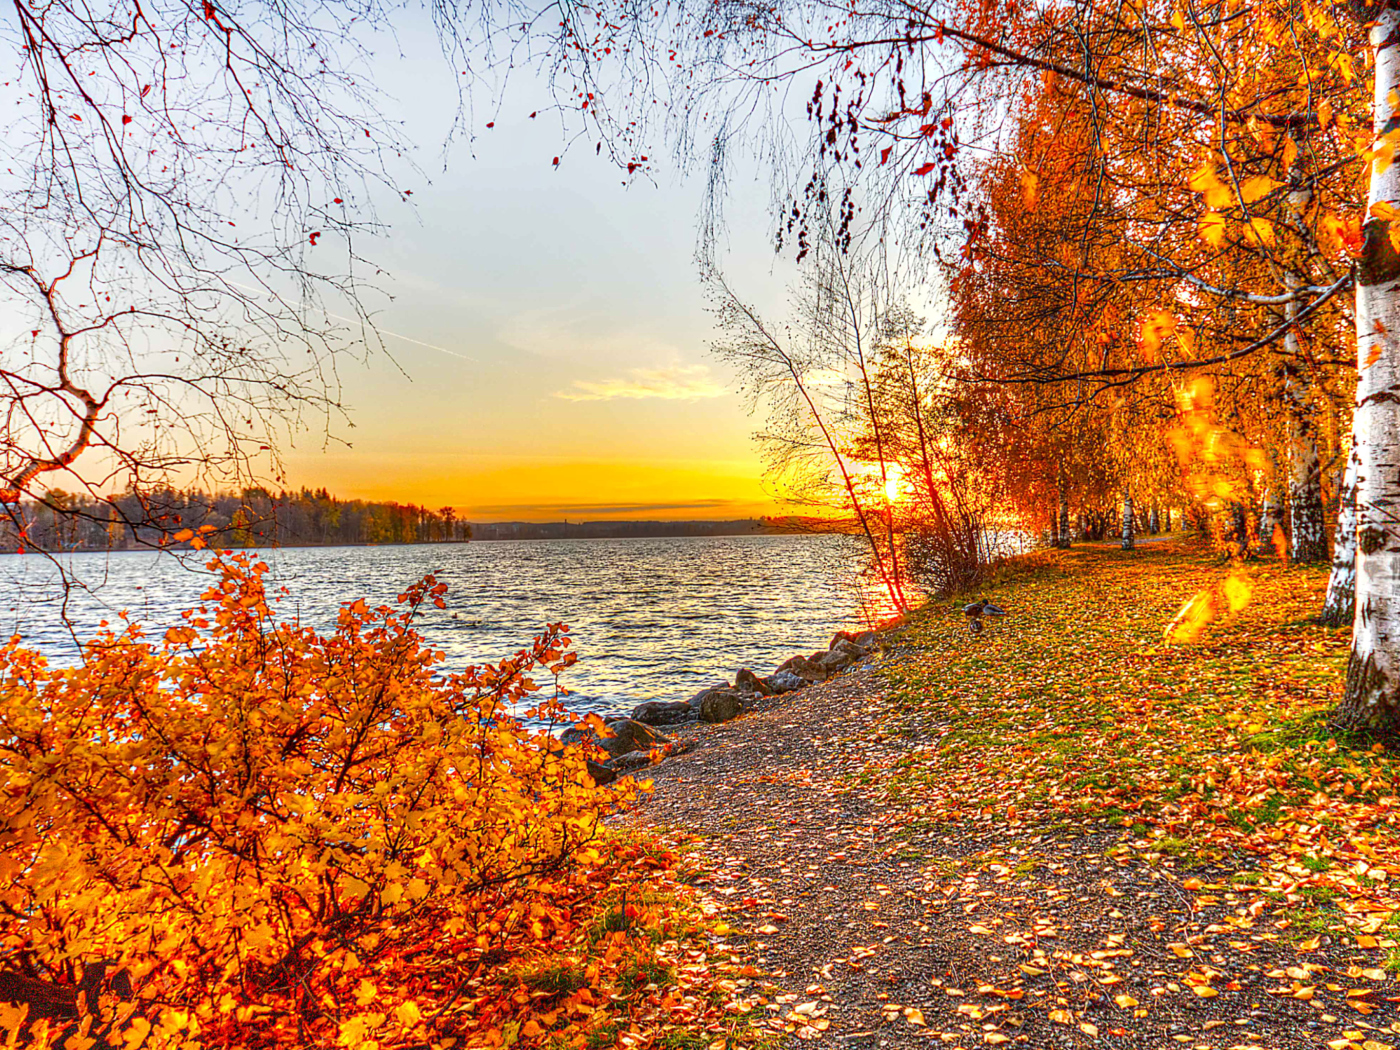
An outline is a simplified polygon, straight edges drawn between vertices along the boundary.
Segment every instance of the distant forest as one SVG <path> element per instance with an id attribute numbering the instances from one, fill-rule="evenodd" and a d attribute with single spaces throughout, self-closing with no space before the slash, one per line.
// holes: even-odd
<path id="1" fill-rule="evenodd" d="M 171 489 L 99 499 L 52 489 L 40 500 L 4 507 L 0 517 L 0 552 L 127 549 L 156 546 L 172 533 L 209 526 L 206 539 L 211 547 L 317 546 L 457 542 L 472 538 L 471 524 L 458 519 L 452 507 L 435 510 L 410 504 L 335 499 L 325 489 L 275 492 L 256 486 L 236 493 L 209 494 L 196 490 L 183 491 Z"/>
<path id="2" fill-rule="evenodd" d="M 206 541 L 214 548 L 317 546 L 459 542 L 471 540 L 709 536 L 811 531 L 811 523 L 798 519 L 744 519 L 720 521 L 471 522 L 459 519 L 453 507 L 432 509 L 411 504 L 336 499 L 325 489 L 275 492 L 256 486 L 237 493 L 208 494 L 201 491 L 166 489 L 140 495 L 129 493 L 104 500 L 50 489 L 43 499 L 0 507 L 0 552 L 130 549 L 157 546 L 179 530 L 207 528 Z"/>

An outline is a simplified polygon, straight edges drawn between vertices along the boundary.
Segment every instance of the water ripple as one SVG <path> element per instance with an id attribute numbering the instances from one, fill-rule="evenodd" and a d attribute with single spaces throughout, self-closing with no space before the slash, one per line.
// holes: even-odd
<path id="1" fill-rule="evenodd" d="M 449 584 L 448 610 L 426 616 L 421 628 L 431 645 L 446 652 L 448 669 L 505 658 L 527 644 L 546 621 L 570 624 L 580 661 L 564 678 L 575 710 L 623 710 L 644 699 L 679 699 L 748 665 L 763 674 L 793 653 L 823 647 L 835 629 L 859 626 L 885 613 L 857 583 L 858 548 L 849 538 L 827 535 L 511 541 L 445 545 L 282 549 L 264 553 L 276 585 L 288 588 L 279 610 L 287 618 L 329 629 L 340 603 L 363 597 L 373 604 L 390 603 L 411 582 L 432 571 Z M 177 622 L 179 611 L 195 604 L 208 579 L 165 553 L 114 552 L 65 555 L 67 566 L 88 587 L 70 596 L 69 617 L 81 639 L 123 608 L 153 636 Z M 76 659 L 76 648 L 60 617 L 54 566 L 44 559 L 31 555 L 0 558 L 0 626 L 61 663 Z"/>

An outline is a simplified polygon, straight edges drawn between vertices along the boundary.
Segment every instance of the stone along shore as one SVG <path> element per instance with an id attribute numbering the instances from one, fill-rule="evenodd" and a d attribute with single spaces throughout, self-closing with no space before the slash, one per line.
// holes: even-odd
<path id="1" fill-rule="evenodd" d="M 764 698 L 793 692 L 835 676 L 870 657 L 880 645 L 876 631 L 853 633 L 838 630 L 826 650 L 790 657 L 770 675 L 762 677 L 745 667 L 736 672 L 733 682 L 723 681 L 703 689 L 688 700 L 670 701 L 650 700 L 637 705 L 630 713 L 605 716 L 603 731 L 583 726 L 566 729 L 561 738 L 564 744 L 590 743 L 609 756 L 601 762 L 589 761 L 589 771 L 597 783 L 607 783 L 671 755 L 692 749 L 699 735 L 685 732 L 688 727 L 726 722 L 755 709 Z M 686 740 L 658 731 L 658 726 L 685 733 Z"/>

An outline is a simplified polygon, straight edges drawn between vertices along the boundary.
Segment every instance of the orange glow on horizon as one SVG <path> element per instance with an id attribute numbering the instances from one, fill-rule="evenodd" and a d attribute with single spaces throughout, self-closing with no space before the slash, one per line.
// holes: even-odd
<path id="1" fill-rule="evenodd" d="M 343 499 L 390 500 L 434 507 L 451 506 L 467 521 L 643 520 L 730 520 L 784 513 L 761 485 L 762 465 L 759 461 L 723 461 L 571 460 L 525 457 L 473 457 L 475 461 L 449 456 L 391 456 L 362 453 L 353 457 L 321 456 L 292 459 L 288 465 L 289 486 L 325 487 Z"/>

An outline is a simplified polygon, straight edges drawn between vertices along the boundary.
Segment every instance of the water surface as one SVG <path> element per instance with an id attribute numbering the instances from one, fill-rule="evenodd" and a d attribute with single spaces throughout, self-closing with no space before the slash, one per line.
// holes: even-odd
<path id="1" fill-rule="evenodd" d="M 886 614 L 857 582 L 858 545 L 842 536 L 765 536 L 509 541 L 401 546 L 280 549 L 264 552 L 273 584 L 288 587 L 278 614 L 328 630 L 341 603 L 363 597 L 373 605 L 389 602 L 423 574 L 435 571 L 449 586 L 446 611 L 429 610 L 420 627 L 431 644 L 447 653 L 447 669 L 500 659 L 526 646 L 546 622 L 563 621 L 571 627 L 580 661 L 563 678 L 575 710 L 622 711 L 645 699 L 682 699 L 746 666 L 764 675 L 794 652 L 824 648 L 834 630 L 861 626 Z M 67 620 L 82 639 L 123 608 L 153 636 L 164 632 L 209 584 L 199 555 L 183 565 L 172 555 L 132 551 L 63 555 L 62 564 L 84 585 L 67 592 Z M 63 619 L 57 568 L 42 556 L 0 557 L 0 628 L 64 663 L 76 659 L 77 647 Z"/>

